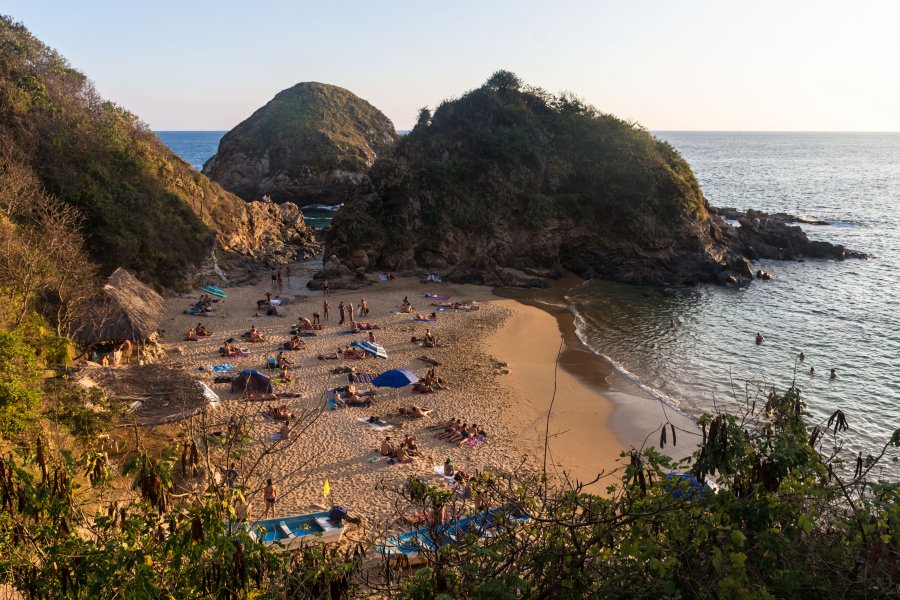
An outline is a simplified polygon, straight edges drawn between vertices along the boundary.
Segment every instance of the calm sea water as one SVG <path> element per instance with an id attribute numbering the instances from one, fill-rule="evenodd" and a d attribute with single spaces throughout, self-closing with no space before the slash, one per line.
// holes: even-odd
<path id="1" fill-rule="evenodd" d="M 205 162 L 217 152 L 219 142 L 226 132 L 222 131 L 157 131 L 156 134 L 170 149 L 196 169 L 201 171 Z M 313 206 L 303 207 L 304 218 L 311 227 L 322 228 L 329 224 L 336 209 L 331 206 Z"/>
<path id="2" fill-rule="evenodd" d="M 568 292 L 581 340 L 616 366 L 610 386 L 632 392 L 636 386 L 693 416 L 733 397 L 733 384 L 742 393 L 747 380 L 783 388 L 795 379 L 814 417 L 825 418 L 838 408 L 844 410 L 851 426 L 849 448 L 865 448 L 884 443 L 900 425 L 900 314 L 897 310 L 900 279 L 900 134 L 804 134 L 659 132 L 654 135 L 673 144 L 691 164 L 711 205 L 789 212 L 830 221 L 832 226 L 802 226 L 810 237 L 841 244 L 875 255 L 873 260 L 784 262 L 763 260 L 758 267 L 771 272 L 776 279 L 738 288 L 704 286 L 666 292 L 593 280 Z M 753 341 L 758 330 L 767 338 L 759 347 Z M 835 368 L 839 378 L 830 381 L 827 372 Z M 795 360 L 801 350 L 807 357 L 803 364 Z"/>

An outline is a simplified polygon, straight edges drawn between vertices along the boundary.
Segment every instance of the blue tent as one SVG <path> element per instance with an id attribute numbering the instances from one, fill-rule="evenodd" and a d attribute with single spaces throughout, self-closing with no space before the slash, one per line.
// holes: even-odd
<path id="1" fill-rule="evenodd" d="M 270 378 L 266 375 L 255 370 L 244 370 L 232 379 L 231 386 L 231 391 L 234 392 L 252 391 L 270 394 L 273 390 Z"/>
<path id="2" fill-rule="evenodd" d="M 396 369 L 384 372 L 375 378 L 372 383 L 378 387 L 401 388 L 419 381 L 420 378 L 414 373 L 407 369 Z"/>

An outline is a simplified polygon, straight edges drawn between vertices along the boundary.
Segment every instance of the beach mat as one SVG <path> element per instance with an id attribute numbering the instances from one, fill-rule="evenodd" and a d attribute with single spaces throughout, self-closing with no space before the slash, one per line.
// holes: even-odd
<path id="1" fill-rule="evenodd" d="M 394 425 L 388 424 L 380 425 L 382 424 L 371 423 L 368 421 L 368 417 L 364 417 L 357 419 L 357 421 L 375 430 L 380 431 L 390 430 L 394 428 Z"/>

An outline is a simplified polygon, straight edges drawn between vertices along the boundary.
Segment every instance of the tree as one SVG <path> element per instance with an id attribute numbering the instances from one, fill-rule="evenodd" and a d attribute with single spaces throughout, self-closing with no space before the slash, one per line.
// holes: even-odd
<path id="1" fill-rule="evenodd" d="M 498 70 L 488 79 L 485 85 L 490 88 L 502 92 L 518 91 L 523 87 L 523 82 L 518 76 L 511 72 L 506 70 Z"/>

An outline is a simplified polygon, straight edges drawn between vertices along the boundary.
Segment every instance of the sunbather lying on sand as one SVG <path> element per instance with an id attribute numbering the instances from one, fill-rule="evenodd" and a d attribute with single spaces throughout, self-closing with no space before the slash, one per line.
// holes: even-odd
<path id="1" fill-rule="evenodd" d="M 185 341 L 199 341 L 199 339 L 194 328 L 190 328 L 185 335 Z"/>
<path id="2" fill-rule="evenodd" d="M 364 331 L 377 330 L 381 328 L 376 324 L 365 322 L 366 323 L 357 321 L 353 323 L 353 329 L 357 331 Z"/>
<path id="3" fill-rule="evenodd" d="M 414 418 L 422 418 L 426 416 L 431 413 L 433 409 L 427 409 L 415 405 L 400 407 L 398 410 L 400 414 Z"/>
<path id="4" fill-rule="evenodd" d="M 447 430 L 452 427 L 458 426 L 462 426 L 461 420 L 457 419 L 450 419 L 450 420 L 432 425 L 428 427 L 428 429 L 439 430 Z"/>
<path id="5" fill-rule="evenodd" d="M 278 421 L 282 420 L 287 421 L 294 419 L 293 413 L 288 409 L 287 405 L 283 404 L 279 406 L 268 406 L 264 412 L 264 414 L 271 416 L 274 420 Z"/>
<path id="6" fill-rule="evenodd" d="M 320 354 L 316 357 L 320 360 L 337 360 L 340 358 L 337 352 L 332 354 Z"/>

